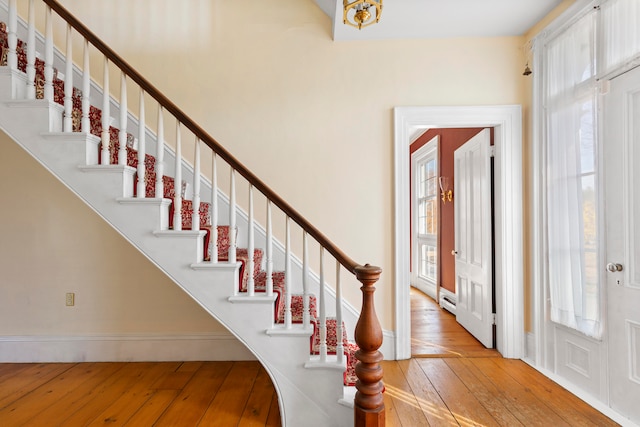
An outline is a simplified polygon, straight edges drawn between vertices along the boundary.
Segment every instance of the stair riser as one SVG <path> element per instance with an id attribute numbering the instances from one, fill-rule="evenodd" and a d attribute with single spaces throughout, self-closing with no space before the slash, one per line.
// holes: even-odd
<path id="1" fill-rule="evenodd" d="M 26 95 L 26 77 L 23 73 L 13 72 L 6 67 L 2 67 L 0 70 L 0 99 L 4 100 L 17 99 L 24 99 Z"/>

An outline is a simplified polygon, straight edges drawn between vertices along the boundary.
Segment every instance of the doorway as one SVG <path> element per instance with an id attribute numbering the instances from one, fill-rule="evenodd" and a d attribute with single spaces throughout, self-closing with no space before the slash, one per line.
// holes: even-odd
<path id="1" fill-rule="evenodd" d="M 406 359 L 411 357 L 410 278 L 410 196 L 409 149 L 412 139 L 432 127 L 450 128 L 455 127 L 493 127 L 495 131 L 496 158 L 495 164 L 496 230 L 495 260 L 496 264 L 496 303 L 500 314 L 496 319 L 497 349 L 506 358 L 522 358 L 524 350 L 524 323 L 522 237 L 522 163 L 521 107 L 517 105 L 506 106 L 450 107 L 396 107 L 394 111 L 395 119 L 395 281 L 395 318 L 396 322 L 395 349 L 395 359 Z"/>
<path id="2" fill-rule="evenodd" d="M 431 128 L 410 144 L 411 164 L 411 253 L 412 257 L 411 274 L 411 285 L 434 299 L 437 303 L 455 316 L 461 325 L 488 348 L 495 348 L 493 317 L 495 310 L 493 286 L 493 232 L 492 167 L 493 129 L 479 128 Z"/>

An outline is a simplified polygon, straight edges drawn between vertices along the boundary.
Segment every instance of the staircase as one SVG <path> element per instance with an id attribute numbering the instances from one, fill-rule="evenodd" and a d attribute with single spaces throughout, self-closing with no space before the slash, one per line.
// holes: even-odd
<path id="1" fill-rule="evenodd" d="M 47 0 L 45 36 L 35 30 L 34 0 L 30 0 L 28 23 L 17 17 L 16 0 L 0 3 L 0 45 L 3 49 L 0 64 L 0 127 L 129 241 L 253 352 L 270 374 L 279 397 L 283 426 L 342 426 L 355 425 L 384 425 L 382 372 L 380 368 L 382 335 L 373 306 L 373 287 L 380 274 L 379 268 L 353 262 L 198 126 L 55 1 Z M 363 304 L 360 313 L 341 299 L 340 277 L 343 267 L 363 284 Z M 98 87 L 91 78 L 88 44 L 106 55 L 101 77 L 106 87 Z M 66 54 L 53 48 L 52 21 L 55 17 L 68 22 Z M 85 38 L 83 67 L 71 63 L 71 33 L 74 29 Z M 280 244 L 273 235 L 272 211 L 277 209 L 286 216 L 285 244 Z M 139 85 L 140 107 L 136 117 L 127 107 L 127 79 Z M 257 224 L 254 213 L 254 192 L 267 199 L 265 228 Z M 303 260 L 296 259 L 291 250 L 291 227 L 301 227 Z M 244 212 L 237 203 L 236 179 L 245 179 L 248 184 L 248 207 Z M 116 69 L 121 75 L 120 97 L 118 102 L 109 94 L 109 73 Z M 159 103 L 158 116 L 153 129 L 145 119 L 145 98 Z M 335 258 L 335 289 L 328 289 L 324 266 L 325 257 Z M 320 247 L 318 275 L 310 271 L 308 241 Z M 182 135 L 195 137 L 193 160 L 182 157 Z M 201 152 L 211 150 L 211 176 L 201 174 Z M 175 119 L 172 148 L 166 143 L 164 117 Z M 228 196 L 218 185 L 220 161 L 228 172 Z M 238 248 L 238 242 L 247 242 L 247 248 Z M 354 342 L 347 339 L 355 327 Z M 274 271 L 274 265 L 284 267 L 282 271 Z"/>

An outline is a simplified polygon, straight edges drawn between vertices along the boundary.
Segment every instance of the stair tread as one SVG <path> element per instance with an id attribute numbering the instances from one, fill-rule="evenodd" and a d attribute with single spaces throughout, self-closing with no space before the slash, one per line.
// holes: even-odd
<path id="1" fill-rule="evenodd" d="M 291 294 L 291 317 L 293 325 L 289 328 L 283 324 L 285 315 L 284 304 L 285 274 L 282 270 L 273 272 L 273 295 L 269 296 L 265 295 L 267 272 L 261 269 L 264 253 L 263 249 L 255 248 L 252 255 L 247 248 L 237 248 L 236 255 L 238 262 L 230 263 L 223 258 L 228 257 L 229 243 L 229 226 L 218 226 L 216 242 L 219 258 L 217 263 L 207 262 L 193 263 L 190 267 L 195 270 L 240 268 L 239 294 L 228 298 L 232 302 L 275 302 L 275 321 L 273 327 L 266 332 L 271 334 L 310 335 L 310 360 L 316 357 L 319 351 L 319 320 L 317 314 L 317 303 L 315 295 L 309 295 L 309 313 L 310 325 L 303 326 L 304 294 Z M 157 236 L 204 237 L 205 243 L 205 257 L 210 257 L 212 226 L 210 222 L 210 203 L 202 201 L 197 208 L 200 222 L 200 230 L 192 230 L 193 212 L 194 208 L 192 200 L 182 198 L 181 209 L 182 230 L 159 230 L 152 233 Z M 145 153 L 144 159 L 145 167 L 145 198 L 128 197 L 116 199 L 121 203 L 159 203 L 169 205 L 169 221 L 172 228 L 176 190 L 175 179 L 166 175 L 162 176 L 163 198 L 155 198 L 156 160 L 153 155 Z M 135 138 L 130 132 L 124 137 L 126 157 L 125 165 L 118 165 L 120 153 L 120 129 L 109 125 L 109 164 L 82 166 L 85 171 L 104 170 L 123 170 L 137 174 L 139 152 L 134 148 Z M 89 111 L 89 119 L 90 129 L 83 130 L 81 116 L 82 91 L 74 86 L 72 93 L 72 124 L 73 138 L 92 140 L 98 144 L 98 156 L 100 164 L 102 138 L 102 110 L 90 104 Z M 358 348 L 356 344 L 348 341 L 346 330 L 343 326 L 341 343 L 347 357 L 344 378 L 345 384 L 355 383 L 355 352 Z M 44 102 L 44 61 L 37 57 L 35 62 L 36 74 L 36 101 L 12 101 L 16 106 Z M 335 318 L 327 317 L 327 349 L 335 354 L 337 347 L 337 322 Z M 64 105 L 64 80 L 58 77 L 58 70 L 54 68 L 53 82 L 54 104 Z M 17 40 L 18 69 L 25 72 L 27 67 L 26 42 Z M 250 297 L 246 294 L 247 284 L 251 278 L 254 282 L 254 291 L 258 294 Z M 52 137 L 63 136 L 70 137 L 69 132 L 50 132 L 42 135 Z M 255 266 L 253 276 L 249 278 L 248 263 L 251 255 Z M 186 182 L 179 183 L 181 194 L 185 193 Z M 134 182 L 134 195 L 138 187 Z M 2 32 L 6 36 L 6 26 Z"/>

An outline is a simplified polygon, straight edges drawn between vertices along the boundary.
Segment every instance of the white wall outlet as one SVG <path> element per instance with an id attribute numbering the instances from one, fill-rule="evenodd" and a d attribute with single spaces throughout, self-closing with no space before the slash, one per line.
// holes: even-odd
<path id="1" fill-rule="evenodd" d="M 74 306 L 75 302 L 75 293 L 66 293 L 66 306 Z"/>

